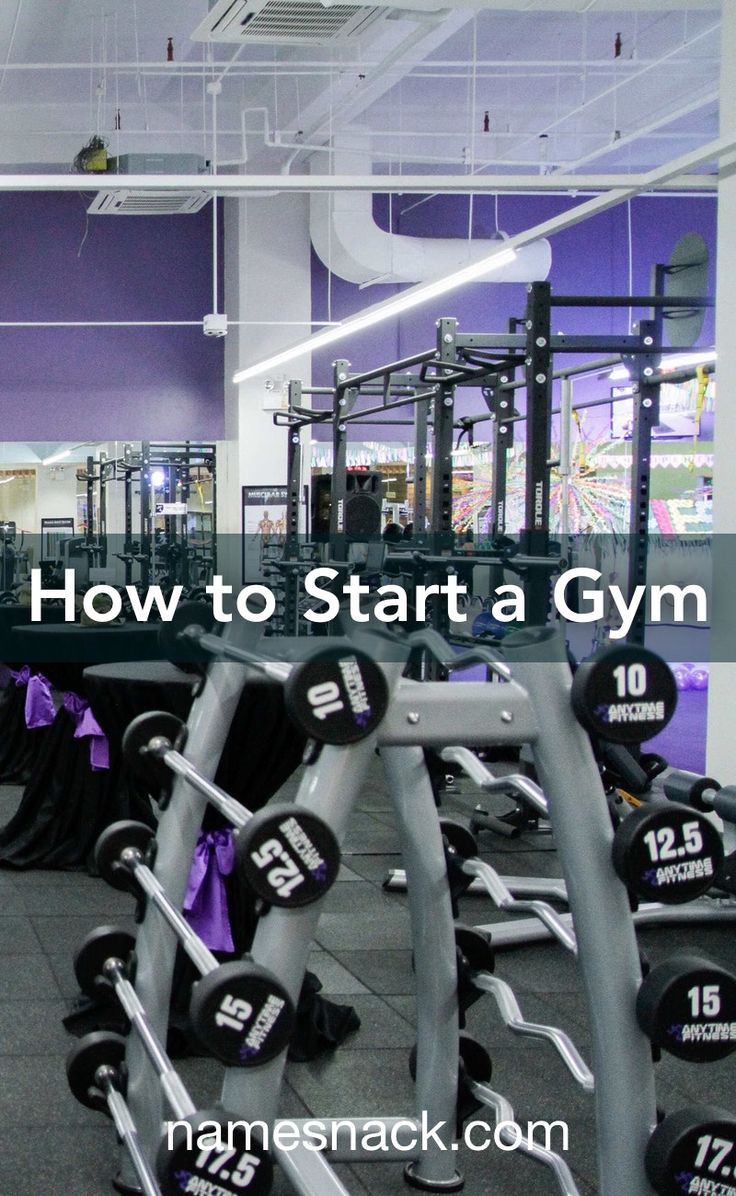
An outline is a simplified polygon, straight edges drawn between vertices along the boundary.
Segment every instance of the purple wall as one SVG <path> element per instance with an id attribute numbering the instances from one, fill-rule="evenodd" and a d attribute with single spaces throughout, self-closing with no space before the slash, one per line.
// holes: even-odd
<path id="1" fill-rule="evenodd" d="M 409 312 L 398 321 L 387 322 L 315 356 L 314 384 L 328 384 L 331 379 L 330 362 L 338 353 L 350 360 L 354 370 L 365 369 L 433 346 L 437 317 L 454 316 L 464 331 L 505 331 L 509 316 L 523 316 L 526 290 L 522 284 L 473 284 Z M 549 278 L 554 293 L 628 294 L 628 226 L 626 205 L 621 205 L 551 237 L 552 266 Z M 689 231 L 700 232 L 711 250 L 711 294 L 715 288 L 716 198 L 640 197 L 631 203 L 633 292 L 649 293 L 651 266 L 657 262 L 666 262 L 678 238 Z M 417 196 L 393 198 L 393 230 L 410 235 L 468 236 L 468 200 L 462 197 L 440 196 L 416 207 Z M 582 201 L 552 196 L 501 196 L 499 200 L 499 227 L 509 234 L 520 232 Z M 627 333 L 628 309 L 563 309 L 559 310 L 552 330 L 567 333 Z M 332 276 L 332 319 L 341 319 L 397 292 L 401 288 L 377 285 L 364 291 Z M 495 229 L 493 197 L 475 197 L 473 236 L 489 236 Z M 327 317 L 327 270 L 313 257 L 313 319 Z M 370 427 L 354 433 L 355 439 L 403 439 L 410 429 Z M 476 392 L 461 392 L 456 404 L 458 414 L 481 411 L 482 404 Z M 608 392 L 607 383 L 577 382 L 576 397 L 592 397 L 596 385 L 601 398 Z M 375 204 L 375 217 L 384 229 L 389 227 L 387 199 L 380 197 Z M 708 312 L 700 344 L 712 344 L 714 336 L 713 312 Z M 602 436 L 610 421 L 605 407 L 599 418 Z M 317 429 L 314 436 L 328 436 L 327 429 Z"/>
<path id="2" fill-rule="evenodd" d="M 10 440 L 173 439 L 222 437 L 224 422 L 224 357 L 222 340 L 205 337 L 200 328 L 0 329 L 0 390 L 4 438 Z M 87 239 L 78 253 L 85 231 L 87 198 L 77 194 L 7 193 L 0 195 L 0 320 L 199 320 L 212 309 L 210 205 L 196 215 L 165 217 L 89 217 Z"/>

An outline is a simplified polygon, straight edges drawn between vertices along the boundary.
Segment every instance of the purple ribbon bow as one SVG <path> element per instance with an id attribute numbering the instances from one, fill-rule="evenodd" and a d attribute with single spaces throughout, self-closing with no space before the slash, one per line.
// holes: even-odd
<path id="1" fill-rule="evenodd" d="M 31 676 L 31 672 L 29 666 L 25 665 L 19 670 L 10 670 L 10 675 L 14 681 L 16 687 L 21 688 L 27 685 Z"/>
<path id="2" fill-rule="evenodd" d="M 234 953 L 234 947 L 228 911 L 224 877 L 232 873 L 235 862 L 235 851 L 231 829 L 211 832 L 200 832 L 193 858 L 184 903 L 184 912 L 188 922 L 211 950 Z"/>
<path id="3" fill-rule="evenodd" d="M 109 769 L 109 744 L 105 735 L 91 710 L 89 703 L 83 698 L 71 691 L 67 691 L 64 695 L 64 707 L 74 720 L 75 724 L 74 739 L 90 737 L 90 764 L 93 771 L 97 771 Z"/>
<path id="4" fill-rule="evenodd" d="M 25 705 L 25 721 L 28 729 L 34 729 L 51 725 L 55 721 L 56 711 L 52 696 L 51 685 L 47 678 L 40 673 L 30 677 L 28 681 Z"/>

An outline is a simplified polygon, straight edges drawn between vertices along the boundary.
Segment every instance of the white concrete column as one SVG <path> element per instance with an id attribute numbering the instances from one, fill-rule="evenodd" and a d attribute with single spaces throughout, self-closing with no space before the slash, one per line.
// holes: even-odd
<path id="1" fill-rule="evenodd" d="M 713 516 L 714 520 L 714 573 L 711 608 L 713 663 L 711 667 L 708 704 L 707 771 L 724 785 L 736 782 L 736 759 L 734 725 L 736 697 L 736 481 L 736 401 L 736 353 L 733 324 L 736 307 L 736 223 L 733 215 L 736 210 L 736 156 L 722 162 L 718 198 L 717 281 L 716 302 L 717 395 L 716 402 Z M 736 130 L 736 0 L 724 0 L 722 11 L 720 96 L 720 134 L 726 135 Z"/>
<path id="2" fill-rule="evenodd" d="M 218 448 L 218 533 L 231 533 L 233 546 L 241 533 L 241 486 L 247 485 L 285 484 L 287 465 L 287 431 L 273 424 L 273 410 L 264 410 L 264 402 L 280 392 L 289 379 L 299 379 L 307 386 L 311 379 L 310 355 L 292 361 L 280 370 L 236 385 L 232 384 L 233 372 L 306 338 L 311 330 L 311 263 L 308 195 L 286 194 L 270 197 L 225 201 L 225 308 L 229 320 L 265 322 L 229 326 L 225 355 L 225 408 L 226 442 Z M 309 456 L 309 429 L 301 435 L 305 456 Z"/>

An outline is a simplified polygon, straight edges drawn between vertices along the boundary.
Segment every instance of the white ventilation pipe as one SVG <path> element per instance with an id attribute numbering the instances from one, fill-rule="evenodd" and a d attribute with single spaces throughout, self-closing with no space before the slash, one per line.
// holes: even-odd
<path id="1" fill-rule="evenodd" d="M 310 198 L 310 234 L 315 251 L 323 263 L 336 275 L 356 284 L 387 283 L 420 283 L 448 274 L 489 254 L 489 239 L 437 238 L 409 236 L 384 232 L 374 221 L 372 208 L 373 196 L 368 192 L 341 191 L 330 194 L 312 192 Z M 551 246 L 545 238 L 517 248 L 515 258 L 503 267 L 493 270 L 493 282 L 528 282 L 545 280 L 551 267 Z M 328 155 L 315 153 L 310 162 L 312 172 L 323 173 L 367 175 L 372 170 L 370 154 L 351 145 L 342 135 L 327 165 Z"/>

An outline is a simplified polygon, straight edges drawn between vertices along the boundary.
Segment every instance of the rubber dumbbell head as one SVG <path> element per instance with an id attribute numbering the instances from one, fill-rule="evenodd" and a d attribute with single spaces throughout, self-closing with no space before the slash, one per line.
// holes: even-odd
<path id="1" fill-rule="evenodd" d="M 591 734 L 616 743 L 631 744 L 641 743 L 657 735 L 671 720 L 677 705 L 677 689 L 674 677 L 667 663 L 648 649 L 634 644 L 621 644 L 614 647 L 605 647 L 580 664 L 574 675 L 571 690 L 571 701 L 577 719 Z"/>
<path id="2" fill-rule="evenodd" d="M 623 819 L 614 836 L 612 860 L 617 874 L 631 892 L 644 899 L 669 904 L 679 904 L 704 895 L 712 885 L 724 855 L 723 843 L 715 826 L 704 815 L 681 804 L 662 802 L 651 802 L 643 805 Z"/>
<path id="3" fill-rule="evenodd" d="M 253 1067 L 261 1065 L 276 1057 L 286 1048 L 293 1032 L 295 1017 L 294 1007 L 287 991 L 274 974 L 250 961 L 232 961 L 203 976 L 193 987 L 189 1010 L 191 1023 L 196 1035 L 204 1047 L 223 1063 L 230 1066 Z"/>
<path id="4" fill-rule="evenodd" d="M 324 820 L 296 803 L 264 807 L 252 816 L 236 836 L 237 859 L 245 880 L 262 899 L 270 904 L 287 908 L 299 908 L 320 899 L 336 880 L 340 864 L 340 848 L 333 832 Z"/>
<path id="5" fill-rule="evenodd" d="M 364 652 L 339 648 L 326 648 L 294 668 L 284 684 L 284 700 L 287 713 L 305 735 L 322 743 L 337 745 L 356 743 L 372 734 L 385 716 L 389 701 L 388 685 L 381 666 Z"/>
<path id="6" fill-rule="evenodd" d="M 645 1170 L 650 1183 L 659 1196 L 683 1196 L 683 1192 L 711 1193 L 726 1196 L 733 1190 L 736 1177 L 736 1117 L 715 1106 L 704 1105 L 687 1107 L 668 1116 L 655 1128 L 648 1142 L 645 1157 Z M 687 1176 L 687 1187 L 682 1186 Z"/>
<path id="7" fill-rule="evenodd" d="M 93 998 L 106 994 L 113 997 L 113 988 L 104 973 L 105 964 L 110 958 L 120 959 L 125 965 L 135 948 L 135 938 L 131 933 L 120 927 L 106 925 L 98 927 L 89 933 L 77 951 L 74 958 L 74 968 L 75 976 L 82 992 Z"/>
<path id="8" fill-rule="evenodd" d="M 663 1049 L 678 1058 L 693 1062 L 708 1062 L 726 1057 L 736 1049 L 736 976 L 717 964 L 695 955 L 677 955 L 655 966 L 641 984 L 637 998 L 636 1009 L 639 1024 L 654 1046 Z"/>
<path id="9" fill-rule="evenodd" d="M 121 860 L 122 852 L 130 848 L 138 850 L 145 857 L 155 837 L 155 832 L 145 824 L 131 820 L 123 820 L 112 824 L 101 833 L 95 847 L 95 864 L 100 876 L 113 887 L 119 890 L 138 894 L 138 888 L 132 872 Z"/>
<path id="10" fill-rule="evenodd" d="M 134 777 L 151 791 L 169 788 L 174 775 L 163 760 L 149 748 L 153 740 L 166 741 L 173 748 L 181 750 L 187 726 L 174 715 L 164 711 L 150 711 L 137 716 L 127 727 L 122 740 L 123 758 Z"/>
<path id="11" fill-rule="evenodd" d="M 242 1121 L 224 1114 L 221 1110 L 203 1110 L 177 1122 L 162 1140 L 157 1154 L 156 1168 L 163 1196 L 182 1196 L 187 1192 L 211 1192 L 217 1196 L 267 1196 L 273 1184 L 273 1164 L 256 1132 L 249 1133 Z"/>
<path id="12" fill-rule="evenodd" d="M 89 1108 L 109 1114 L 108 1107 L 104 1092 L 99 1088 L 96 1077 L 100 1067 L 110 1067 L 122 1078 L 127 1040 L 121 1035 L 106 1031 L 96 1031 L 86 1035 L 75 1044 L 67 1056 L 66 1065 L 66 1074 L 70 1089 L 77 1101 Z"/>

